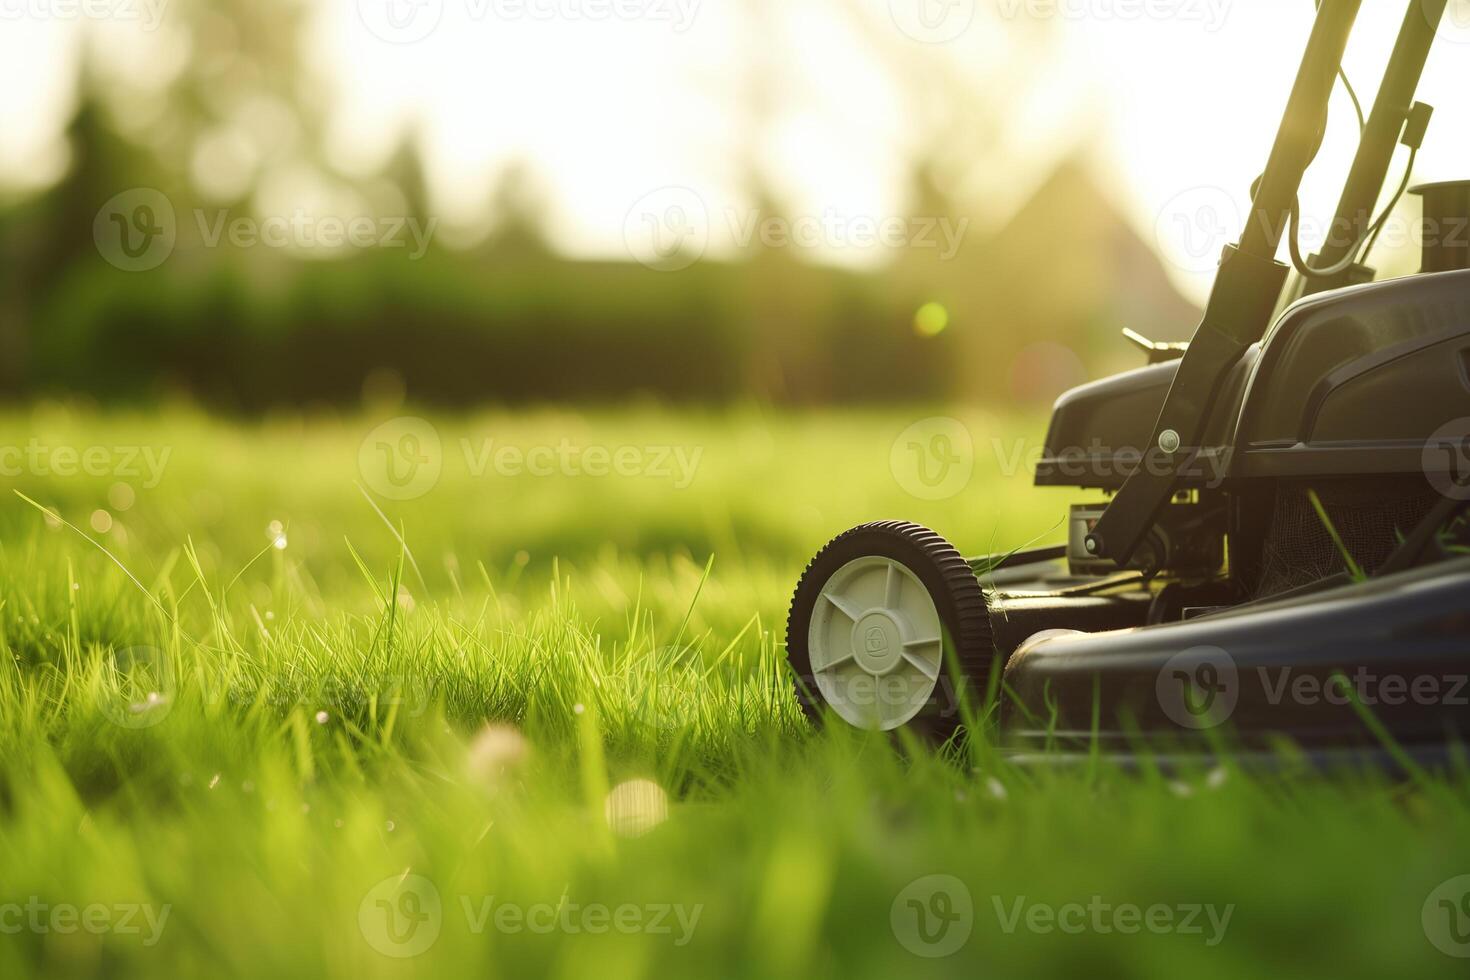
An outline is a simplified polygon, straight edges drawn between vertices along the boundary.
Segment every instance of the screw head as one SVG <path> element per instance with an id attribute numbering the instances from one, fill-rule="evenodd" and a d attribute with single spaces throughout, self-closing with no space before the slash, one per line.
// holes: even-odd
<path id="1" fill-rule="evenodd" d="M 1158 445 L 1161 450 L 1166 453 L 1171 455 L 1175 453 L 1180 449 L 1182 442 L 1178 432 L 1172 429 L 1166 429 L 1159 435 Z"/>
<path id="2" fill-rule="evenodd" d="M 1095 535 L 1087 535 L 1084 541 L 1085 550 L 1090 554 L 1096 555 L 1100 550 L 1101 543 Z"/>

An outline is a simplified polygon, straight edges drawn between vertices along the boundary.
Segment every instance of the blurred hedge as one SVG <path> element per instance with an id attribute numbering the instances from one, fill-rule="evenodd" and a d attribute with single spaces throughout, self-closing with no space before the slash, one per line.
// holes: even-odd
<path id="1" fill-rule="evenodd" d="M 206 254 L 173 256 L 163 268 L 144 274 L 123 273 L 97 260 L 77 263 L 38 310 L 31 334 L 27 386 L 34 392 L 83 390 L 105 400 L 145 399 L 180 392 L 221 408 L 252 410 L 279 403 L 354 401 L 368 375 L 386 366 L 401 375 L 416 401 L 447 405 L 619 399 L 644 393 L 675 401 L 724 402 L 747 396 L 790 402 L 914 400 L 941 393 L 954 338 L 920 338 L 910 326 L 923 297 L 893 295 L 877 279 L 775 259 L 771 263 L 701 264 L 677 273 L 659 273 L 631 263 L 572 263 L 538 251 L 434 252 L 413 263 L 394 253 L 367 251 L 341 260 L 305 261 L 212 249 Z"/>

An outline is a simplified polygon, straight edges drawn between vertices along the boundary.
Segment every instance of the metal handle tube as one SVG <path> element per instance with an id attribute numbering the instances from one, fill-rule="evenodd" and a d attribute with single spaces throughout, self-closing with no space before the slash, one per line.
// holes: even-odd
<path id="1" fill-rule="evenodd" d="M 1287 267 L 1275 260 L 1306 170 L 1317 153 L 1345 48 L 1362 0 L 1322 0 L 1275 144 L 1255 195 L 1251 215 L 1238 246 L 1227 249 L 1202 320 L 1179 367 L 1153 431 L 1153 445 L 1165 458 L 1157 465 L 1140 465 L 1125 483 L 1085 540 L 1089 554 L 1126 564 L 1171 497 L 1180 471 L 1197 451 L 1209 413 L 1231 366 L 1246 348 L 1264 335 L 1287 276 Z"/>
<path id="2" fill-rule="evenodd" d="M 1386 179 L 1405 122 L 1449 0 L 1410 0 L 1406 16 L 1389 62 L 1334 218 L 1329 238 L 1314 266 L 1327 270 L 1339 264 L 1360 247 Z M 1308 279 L 1304 292 L 1311 294 L 1345 285 L 1350 281 L 1348 271 L 1334 277 Z"/>
<path id="3" fill-rule="evenodd" d="M 1361 0 L 1323 0 L 1277 136 L 1252 206 L 1252 213 L 1239 244 L 1240 251 L 1261 258 L 1275 258 L 1282 239 L 1306 169 L 1317 153 L 1347 42 L 1361 5 Z"/>

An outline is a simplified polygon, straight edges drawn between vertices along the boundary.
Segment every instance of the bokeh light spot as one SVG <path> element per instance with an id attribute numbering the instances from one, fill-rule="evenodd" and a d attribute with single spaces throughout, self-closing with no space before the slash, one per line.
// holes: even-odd
<path id="1" fill-rule="evenodd" d="M 635 837 L 644 835 L 666 820 L 668 815 L 668 800 L 664 790 L 656 783 L 646 779 L 633 779 L 617 785 L 607 796 L 605 807 L 605 815 L 611 829 L 620 836 Z"/>
<path id="2" fill-rule="evenodd" d="M 937 302 L 929 302 L 920 307 L 914 315 L 914 328 L 917 334 L 924 337 L 933 337 L 944 331 L 949 325 L 949 313 L 945 306 Z"/>

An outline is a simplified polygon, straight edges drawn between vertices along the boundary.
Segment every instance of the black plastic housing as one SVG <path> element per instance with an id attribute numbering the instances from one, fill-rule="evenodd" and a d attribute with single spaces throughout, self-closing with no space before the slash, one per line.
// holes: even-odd
<path id="1" fill-rule="evenodd" d="M 1470 416 L 1470 270 L 1459 270 L 1346 288 L 1301 299 L 1284 312 L 1264 342 L 1248 349 L 1234 366 L 1210 414 L 1201 446 L 1183 448 L 1192 455 L 1178 482 L 1182 489 L 1208 489 L 1247 479 L 1432 473 L 1442 456 L 1424 451 L 1432 436 L 1448 424 Z M 1139 463 L 1149 464 L 1158 450 L 1147 442 L 1180 362 L 1148 366 L 1069 391 L 1057 402 L 1035 480 L 1039 486 L 1073 486 L 1116 491 Z"/>
<path id="2" fill-rule="evenodd" d="M 1382 747 L 1385 732 L 1403 749 L 1470 738 L 1470 663 L 1465 645 L 1470 634 L 1470 558 L 1309 595 L 1236 609 L 1172 624 L 1089 634 L 1063 630 L 1042 634 L 1024 644 L 1007 662 L 1002 719 L 1009 747 L 1020 750 L 1097 745 L 1105 752 L 1132 752 L 1146 745 L 1201 750 L 1233 743 L 1266 749 L 1284 739 L 1300 747 Z M 1213 689 L 1220 696 L 1213 706 L 1205 700 Z"/>

